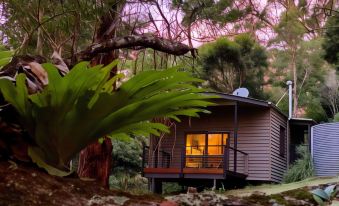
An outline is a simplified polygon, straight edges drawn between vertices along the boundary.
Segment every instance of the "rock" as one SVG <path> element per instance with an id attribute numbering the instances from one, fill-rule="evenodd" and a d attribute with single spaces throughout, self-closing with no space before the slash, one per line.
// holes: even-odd
<path id="1" fill-rule="evenodd" d="M 193 187 L 188 187 L 187 191 L 188 195 L 190 193 L 197 193 L 197 188 Z"/>
<path id="2" fill-rule="evenodd" d="M 266 194 L 266 193 L 258 191 L 255 191 L 251 194 L 254 195 L 261 196 L 265 196 Z"/>
<path id="3" fill-rule="evenodd" d="M 276 204 L 276 200 L 274 199 L 270 199 L 269 202 L 270 203 L 274 204 L 275 202 Z"/>
<path id="4" fill-rule="evenodd" d="M 123 196 L 103 196 L 95 195 L 89 200 L 88 205 L 88 206 L 101 205 L 109 206 L 118 205 L 124 205 L 124 203 L 130 199 L 130 198 Z"/>
<path id="5" fill-rule="evenodd" d="M 165 201 L 161 203 L 160 202 L 160 206 L 178 206 L 178 204 L 172 201 Z"/>
<path id="6" fill-rule="evenodd" d="M 240 202 L 242 201 L 235 200 L 231 200 L 227 197 L 224 195 L 215 193 L 214 191 L 203 191 L 205 192 L 198 193 L 194 193 L 182 194 L 174 196 L 166 197 L 169 201 L 173 201 L 179 205 L 196 206 L 196 205 L 203 206 L 213 206 L 234 205 L 245 205 Z"/>

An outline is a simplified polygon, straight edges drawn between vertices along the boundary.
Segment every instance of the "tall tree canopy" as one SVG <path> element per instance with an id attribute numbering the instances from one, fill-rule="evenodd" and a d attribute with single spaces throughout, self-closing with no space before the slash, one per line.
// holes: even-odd
<path id="1" fill-rule="evenodd" d="M 200 62 L 203 72 L 203 77 L 207 79 L 211 87 L 216 90 L 224 92 L 231 93 L 238 87 L 248 87 L 249 90 L 252 97 L 262 98 L 263 96 L 262 88 L 263 82 L 263 75 L 264 71 L 267 66 L 267 56 L 264 48 L 257 43 L 247 34 L 235 36 L 234 41 L 224 38 L 220 38 L 214 42 L 203 45 L 199 48 L 200 58 L 201 56 Z"/>
<path id="2" fill-rule="evenodd" d="M 326 30 L 324 38 L 325 40 L 323 44 L 323 47 L 325 51 L 325 55 L 324 56 L 326 60 L 330 63 L 334 64 L 336 67 L 338 71 L 339 69 L 339 20 L 339 9 L 336 13 L 335 11 L 333 16 L 329 18 L 325 26 Z"/>

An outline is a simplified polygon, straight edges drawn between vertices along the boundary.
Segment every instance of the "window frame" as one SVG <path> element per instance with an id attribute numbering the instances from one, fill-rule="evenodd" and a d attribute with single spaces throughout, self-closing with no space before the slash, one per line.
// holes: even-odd
<path id="1" fill-rule="evenodd" d="M 228 145 L 230 144 L 231 132 L 232 131 L 226 131 L 222 130 L 224 131 L 187 131 L 184 133 L 185 137 L 185 140 L 184 145 L 186 149 L 187 141 L 187 136 L 191 134 L 204 134 L 205 136 L 205 153 L 207 153 L 202 155 L 208 155 L 208 135 L 211 134 L 227 134 L 228 136 L 228 137 L 225 144 L 221 145 L 223 146 Z M 188 155 L 186 152 L 185 153 L 185 155 Z"/>
<path id="2" fill-rule="evenodd" d="M 287 140 L 286 135 L 287 137 L 286 132 L 286 128 L 281 125 L 280 124 L 279 133 L 279 154 L 281 157 L 285 157 L 286 149 L 286 138 Z"/>

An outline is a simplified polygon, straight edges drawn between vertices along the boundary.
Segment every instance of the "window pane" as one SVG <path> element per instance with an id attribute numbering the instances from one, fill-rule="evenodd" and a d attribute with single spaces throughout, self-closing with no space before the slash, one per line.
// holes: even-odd
<path id="1" fill-rule="evenodd" d="M 221 155 L 222 153 L 223 135 L 221 134 L 208 134 L 208 154 L 211 155 Z"/>
<path id="2" fill-rule="evenodd" d="M 189 155 L 203 155 L 205 152 L 205 134 L 189 134 L 187 135 L 186 146 L 186 154 Z"/>
<path id="3" fill-rule="evenodd" d="M 186 140 L 186 155 L 191 155 L 190 157 L 186 157 L 186 167 L 192 167 L 199 168 L 203 167 L 203 159 L 201 156 L 205 154 L 205 148 L 206 144 L 205 143 L 206 139 L 206 135 L 204 134 L 188 134 Z"/>
<path id="4" fill-rule="evenodd" d="M 226 133 L 211 133 L 209 134 L 201 133 L 199 134 L 187 134 L 186 139 L 186 167 L 205 168 L 220 168 L 224 165 L 222 164 L 223 158 L 224 148 L 227 142 L 229 135 Z M 207 155 L 212 155 L 209 157 L 205 156 Z"/>

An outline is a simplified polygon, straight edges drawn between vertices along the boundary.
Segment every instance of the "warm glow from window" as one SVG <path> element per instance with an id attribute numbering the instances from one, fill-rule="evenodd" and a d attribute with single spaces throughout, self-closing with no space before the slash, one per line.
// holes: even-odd
<path id="1" fill-rule="evenodd" d="M 186 167 L 216 167 L 221 157 L 217 157 L 223 155 L 224 147 L 227 143 L 228 135 L 227 133 L 199 133 L 197 134 L 187 134 L 186 139 L 186 155 L 189 155 L 186 158 Z M 210 158 L 203 158 L 202 155 L 219 155 L 216 157 Z M 212 160 L 214 158 L 214 162 L 208 160 Z"/>
<path id="2" fill-rule="evenodd" d="M 203 155 L 205 152 L 205 134 L 189 134 L 188 136 L 187 134 L 186 147 L 186 154 L 193 155 Z"/>

